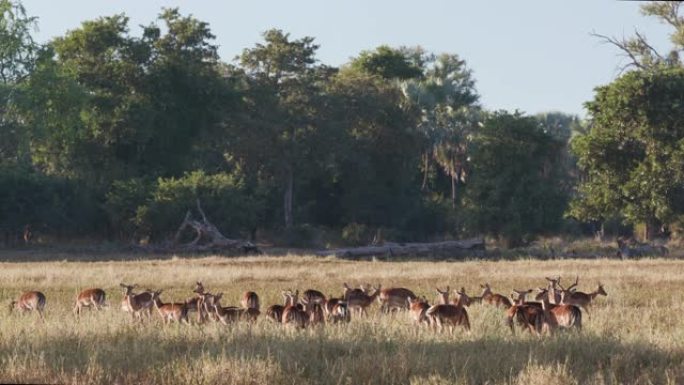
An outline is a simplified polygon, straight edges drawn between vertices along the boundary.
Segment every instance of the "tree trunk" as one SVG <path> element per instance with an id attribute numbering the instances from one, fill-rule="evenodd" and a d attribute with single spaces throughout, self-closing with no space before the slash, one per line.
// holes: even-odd
<path id="1" fill-rule="evenodd" d="M 429 168 L 429 152 L 428 154 L 427 152 L 423 154 L 423 179 L 421 189 L 421 191 L 424 191 L 427 187 L 428 176 Z"/>
<path id="2" fill-rule="evenodd" d="M 456 175 L 455 173 L 451 173 L 451 197 L 452 209 L 456 209 Z"/>
<path id="3" fill-rule="evenodd" d="M 285 227 L 289 229 L 293 224 L 293 212 L 292 214 L 294 180 L 293 169 L 291 165 L 288 165 L 286 172 L 286 186 L 284 194 L 284 213 Z"/>
<path id="4" fill-rule="evenodd" d="M 375 256 L 425 255 L 436 254 L 450 255 L 467 250 L 485 250 L 484 238 L 474 238 L 465 240 L 436 242 L 430 243 L 405 243 L 401 244 L 393 243 L 386 243 L 381 246 L 370 246 L 325 250 L 321 250 L 315 254 L 319 256 L 330 256 L 352 258 Z"/>

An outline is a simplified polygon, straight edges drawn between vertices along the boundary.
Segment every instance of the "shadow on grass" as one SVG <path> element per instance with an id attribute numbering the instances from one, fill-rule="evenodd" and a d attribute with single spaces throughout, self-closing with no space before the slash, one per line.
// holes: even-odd
<path id="1" fill-rule="evenodd" d="M 527 338 L 514 339 L 490 338 L 442 341 L 426 334 L 424 340 L 400 341 L 369 334 L 366 339 L 351 335 L 348 341 L 341 337 L 314 331 L 265 334 L 251 333 L 246 328 L 203 339 L 189 336 L 180 329 L 164 331 L 176 335 L 138 334 L 127 330 L 104 341 L 64 336 L 34 343 L 30 348 L 32 354 L 40 354 L 48 366 L 57 371 L 82 372 L 94 361 L 115 378 L 154 378 L 152 373 L 171 370 L 202 361 L 199 365 L 206 365 L 206 359 L 217 364 L 224 360 L 245 362 L 264 360 L 274 362 L 282 373 L 288 373 L 288 382 L 330 383 L 344 378 L 354 383 L 408 383 L 410 379 L 420 379 L 436 376 L 455 382 L 482 383 L 510 383 L 531 364 L 546 367 L 564 366 L 569 374 L 580 383 L 594 382 L 598 378 L 605 383 L 638 383 L 646 380 L 650 383 L 664 383 L 669 380 L 679 384 L 684 380 L 682 370 L 673 375 L 670 368 L 682 368 L 684 357 L 680 351 L 667 352 L 642 343 L 626 343 L 610 337 L 569 334 L 545 339 Z M 0 355 L 18 354 L 14 351 L 0 351 Z M 3 344 L 3 350 L 12 346 Z"/>

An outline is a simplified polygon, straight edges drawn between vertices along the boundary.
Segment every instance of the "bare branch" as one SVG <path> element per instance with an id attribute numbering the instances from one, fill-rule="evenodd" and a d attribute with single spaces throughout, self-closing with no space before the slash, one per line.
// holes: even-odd
<path id="1" fill-rule="evenodd" d="M 625 70 L 631 66 L 633 66 L 643 70 L 647 68 L 638 60 L 638 59 L 632 50 L 629 49 L 625 40 L 619 40 L 615 38 L 593 32 L 589 35 L 601 39 L 603 43 L 608 43 L 613 45 L 619 49 L 631 59 L 631 62 L 621 68 L 620 74 Z"/>

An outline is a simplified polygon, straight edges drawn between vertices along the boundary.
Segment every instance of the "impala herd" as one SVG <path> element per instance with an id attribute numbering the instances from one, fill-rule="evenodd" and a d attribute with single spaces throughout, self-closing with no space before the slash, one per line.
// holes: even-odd
<path id="1" fill-rule="evenodd" d="M 467 331 L 471 330 L 467 308 L 473 303 L 480 303 L 504 309 L 507 326 L 515 334 L 515 325 L 534 334 L 552 334 L 559 329 L 582 329 L 582 311 L 589 313 L 589 306 L 598 295 L 608 296 L 600 282 L 595 291 L 588 293 L 577 291 L 578 279 L 566 289 L 561 284 L 561 277 L 552 278 L 546 276 L 547 286 L 538 287 L 534 302 L 526 300 L 535 290 L 514 290 L 510 297 L 493 292 L 488 283 L 481 285 L 482 292 L 479 297 L 468 297 L 464 288 L 451 291 L 448 285 L 444 291 L 436 287 L 437 303 L 430 306 L 425 297 L 418 297 L 411 290 L 404 288 L 385 288 L 362 285 L 357 289 L 343 283 L 344 292 L 340 297 L 328 296 L 317 290 L 309 289 L 300 294 L 298 290 L 286 290 L 281 292 L 284 303 L 271 305 L 266 309 L 265 316 L 275 322 L 304 328 L 326 323 L 347 323 L 354 317 L 368 316 L 367 310 L 375 301 L 379 302 L 381 313 L 390 313 L 407 310 L 415 325 L 425 325 L 441 332 L 447 326 L 452 333 L 455 326 L 461 326 Z M 177 322 L 190 323 L 190 313 L 195 312 L 197 323 L 202 323 L 208 320 L 228 324 L 240 321 L 255 322 L 262 312 L 259 297 L 254 291 L 245 291 L 238 306 L 222 306 L 223 293 L 212 294 L 198 281 L 193 291 L 193 295 L 182 302 L 164 303 L 160 297 L 162 290 L 145 290 L 135 293 L 136 285 L 120 284 L 123 294 L 121 309 L 130 314 L 134 321 L 149 318 L 155 310 L 164 323 Z M 98 310 L 106 306 L 106 294 L 101 288 L 86 289 L 77 295 L 73 312 L 78 317 L 84 307 Z M 42 320 L 46 301 L 45 295 L 37 291 L 30 291 L 22 294 L 19 299 L 10 303 L 10 310 L 37 311 Z M 448 298 L 453 293 L 454 299 Z"/>

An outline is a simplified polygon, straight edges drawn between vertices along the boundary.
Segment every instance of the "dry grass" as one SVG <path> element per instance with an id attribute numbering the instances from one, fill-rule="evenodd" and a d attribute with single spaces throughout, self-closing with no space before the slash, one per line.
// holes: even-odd
<path id="1" fill-rule="evenodd" d="M 681 297 L 684 287 L 684 262 L 657 258 L 634 261 L 595 260 L 470 262 L 358 262 L 290 256 L 228 259 L 218 257 L 118 262 L 41 262 L 0 264 L 0 301 L 5 304 L 25 290 L 41 290 L 47 295 L 46 322 L 39 321 L 36 315 L 3 312 L 0 318 L 0 382 L 259 384 L 302 384 L 313 383 L 356 384 L 649 384 L 684 383 L 684 330 Z M 368 319 L 354 319 L 351 324 L 297 331 L 275 325 L 263 318 L 255 325 L 222 326 L 217 324 L 162 326 L 157 319 L 138 325 L 119 310 L 120 282 L 137 283 L 143 287 L 164 289 L 164 301 L 189 298 L 195 280 L 202 280 L 209 291 L 223 291 L 226 304 L 237 304 L 242 291 L 248 289 L 258 291 L 263 307 L 281 302 L 280 290 L 288 288 L 317 288 L 328 294 L 341 295 L 342 282 L 405 286 L 433 300 L 435 286 L 465 287 L 470 294 L 479 295 L 479 284 L 488 281 L 496 292 L 509 293 L 512 288 L 529 288 L 544 285 L 543 276 L 561 274 L 568 281 L 580 274 L 580 290 L 591 291 L 600 279 L 610 296 L 598 298 L 581 334 L 568 333 L 542 339 L 518 332 L 514 337 L 503 325 L 503 311 L 477 304 L 468 309 L 473 330 L 468 334 L 459 329 L 451 336 L 413 327 L 404 313 L 393 317 L 379 315 L 375 304 Z M 111 307 L 99 313 L 86 311 L 78 323 L 71 312 L 77 291 L 91 286 L 106 289 Z"/>

